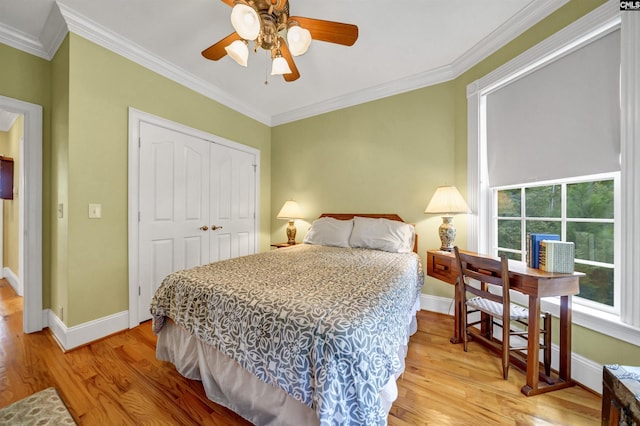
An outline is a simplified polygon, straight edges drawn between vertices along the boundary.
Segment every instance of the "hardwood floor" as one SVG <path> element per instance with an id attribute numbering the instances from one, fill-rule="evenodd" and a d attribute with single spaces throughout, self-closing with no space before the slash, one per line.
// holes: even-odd
<path id="1" fill-rule="evenodd" d="M 22 298 L 16 296 L 11 287 L 5 280 L 0 280 L 0 408 L 45 388 L 55 386 L 77 422 L 82 425 L 246 425 L 250 424 L 234 413 L 207 400 L 201 383 L 182 378 L 170 364 L 155 359 L 155 339 L 149 322 L 64 354 L 47 330 L 27 335 L 22 333 Z M 448 340 L 453 328 L 452 317 L 421 310 L 418 316 L 420 330 L 411 338 L 404 376 L 398 380 L 399 396 L 391 410 L 388 423 L 393 426 L 422 425 L 599 425 L 601 398 L 580 387 L 575 387 L 529 398 L 519 393 L 526 376 L 520 371 L 511 368 L 508 381 L 502 380 L 500 360 L 482 347 L 472 343 L 466 354 L 460 345 L 451 345 Z"/>

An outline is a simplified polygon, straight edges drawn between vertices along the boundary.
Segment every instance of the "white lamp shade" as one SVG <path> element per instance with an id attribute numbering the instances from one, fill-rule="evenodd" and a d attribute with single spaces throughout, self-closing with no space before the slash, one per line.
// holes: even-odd
<path id="1" fill-rule="evenodd" d="M 286 60 L 281 56 L 276 56 L 273 60 L 272 64 L 272 68 L 271 75 L 277 75 L 288 74 L 292 72 Z"/>
<path id="2" fill-rule="evenodd" d="M 245 67 L 247 66 L 248 54 L 249 54 L 247 45 L 244 41 L 236 40 L 229 45 L 225 47 L 227 54 L 239 64 Z"/>
<path id="3" fill-rule="evenodd" d="M 285 202 L 285 203 L 276 217 L 279 219 L 302 219 L 303 217 L 299 207 L 296 201 L 290 200 Z"/>
<path id="4" fill-rule="evenodd" d="M 428 205 L 424 213 L 437 214 L 443 214 L 447 215 L 459 213 L 470 213 L 471 211 L 467 204 L 455 186 L 442 186 L 437 188 L 435 193 Z"/>
<path id="5" fill-rule="evenodd" d="M 255 9 L 246 4 L 238 3 L 233 7 L 231 15 L 231 23 L 238 34 L 245 40 L 254 40 L 258 37 L 260 30 L 260 19 Z"/>
<path id="6" fill-rule="evenodd" d="M 294 25 L 289 28 L 287 32 L 287 36 L 288 46 L 290 51 L 293 56 L 299 56 L 305 53 L 308 49 L 312 40 L 311 35 L 309 31 L 297 25 Z"/>

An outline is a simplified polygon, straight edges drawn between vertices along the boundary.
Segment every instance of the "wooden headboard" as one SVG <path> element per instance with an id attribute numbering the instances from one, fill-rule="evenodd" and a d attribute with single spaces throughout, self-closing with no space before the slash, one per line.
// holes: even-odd
<path id="1" fill-rule="evenodd" d="M 383 218 L 397 221 L 404 222 L 404 220 L 396 214 L 362 214 L 334 213 L 322 213 L 319 217 L 330 217 L 341 220 L 347 220 L 351 219 L 355 216 L 370 218 Z"/>
<path id="2" fill-rule="evenodd" d="M 356 216 L 370 218 L 381 218 L 403 222 L 405 222 L 399 215 L 395 214 L 364 214 L 356 213 L 358 214 L 342 213 L 322 213 L 319 217 L 331 217 L 340 220 L 349 220 Z M 416 233 L 413 250 L 418 255 L 418 236 Z"/>

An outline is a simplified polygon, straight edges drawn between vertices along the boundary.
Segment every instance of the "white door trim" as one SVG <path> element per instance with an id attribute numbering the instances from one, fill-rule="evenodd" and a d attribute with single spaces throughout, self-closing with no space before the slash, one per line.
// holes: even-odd
<path id="1" fill-rule="evenodd" d="M 255 218 L 255 248 L 259 247 L 259 227 L 260 221 L 259 217 L 260 171 L 260 150 L 196 129 L 129 107 L 128 171 L 128 248 L 129 292 L 129 327 L 133 328 L 139 324 L 138 320 L 139 316 L 137 298 L 138 300 L 139 254 L 139 167 L 140 163 L 139 152 L 140 123 L 145 122 L 189 135 L 252 154 L 256 157 L 255 192 L 256 213 Z"/>
<path id="2" fill-rule="evenodd" d="M 43 326 L 42 285 L 42 255 L 43 251 L 42 238 L 42 122 L 42 106 L 6 97 L 0 95 L 0 109 L 24 115 L 24 149 L 23 166 L 18 177 L 20 198 L 24 200 L 23 214 L 20 219 L 24 226 L 23 232 L 20 236 L 22 251 L 18 256 L 25 260 L 19 266 L 18 277 L 22 282 L 24 296 L 23 329 L 26 334 L 42 330 Z"/>

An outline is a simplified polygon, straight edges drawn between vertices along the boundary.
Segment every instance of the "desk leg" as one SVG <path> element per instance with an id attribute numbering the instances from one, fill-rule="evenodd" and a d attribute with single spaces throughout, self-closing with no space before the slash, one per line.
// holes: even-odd
<path id="1" fill-rule="evenodd" d="M 527 362 L 526 376 L 527 375 L 526 385 L 522 387 L 521 392 L 528 396 L 538 389 L 539 381 L 539 349 L 540 335 L 540 298 L 529 294 L 529 300 L 528 304 L 529 314 Z"/>
<path id="2" fill-rule="evenodd" d="M 522 387 L 521 392 L 527 396 L 531 396 L 555 390 L 566 388 L 575 385 L 571 378 L 571 295 L 561 296 L 560 315 L 560 323 L 559 327 L 560 331 L 559 343 L 560 347 L 559 362 L 559 377 L 555 380 L 545 377 L 545 380 L 551 380 L 547 383 L 539 383 L 539 351 L 540 311 L 540 299 L 533 296 L 529 296 L 529 308 L 530 312 L 529 323 L 529 334 L 527 360 L 527 381 L 526 385 Z"/>
<path id="3" fill-rule="evenodd" d="M 461 318 L 462 312 L 462 300 L 461 287 L 464 287 L 459 285 L 459 279 L 456 279 L 454 290 L 454 336 L 450 340 L 451 343 L 455 344 L 463 342 L 463 338 L 461 327 L 462 329 L 462 322 Z"/>
<path id="4" fill-rule="evenodd" d="M 559 342 L 560 346 L 560 350 L 559 377 L 566 382 L 571 382 L 571 340 L 572 316 L 571 295 L 561 297 L 560 314 L 560 338 Z"/>

